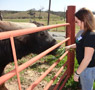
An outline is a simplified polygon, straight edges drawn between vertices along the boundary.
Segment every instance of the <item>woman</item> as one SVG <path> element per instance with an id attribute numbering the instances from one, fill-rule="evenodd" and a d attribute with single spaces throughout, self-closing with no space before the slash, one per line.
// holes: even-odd
<path id="1" fill-rule="evenodd" d="M 95 31 L 94 33 L 95 27 L 95 23 L 93 13 L 89 10 L 85 8 L 83 8 L 81 9 L 75 13 L 75 19 L 76 23 L 80 28 L 80 30 L 83 30 L 82 34 L 77 37 L 76 40 L 76 44 L 71 45 L 66 47 L 68 49 L 72 48 L 76 48 L 76 57 L 78 61 L 79 65 L 79 66 L 74 75 L 74 81 L 78 82 L 79 81 L 79 77 L 80 77 L 81 87 L 82 85 L 82 90 L 93 90 L 93 83 L 95 79 L 95 50 L 94 52 L 95 48 Z"/>

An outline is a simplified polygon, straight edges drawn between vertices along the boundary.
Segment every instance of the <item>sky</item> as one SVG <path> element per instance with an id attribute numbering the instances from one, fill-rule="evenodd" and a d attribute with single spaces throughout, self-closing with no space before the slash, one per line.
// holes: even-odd
<path id="1" fill-rule="evenodd" d="M 29 10 L 35 8 L 37 10 L 41 9 L 42 7 L 43 9 L 43 11 L 48 10 L 49 2 L 49 0 L 0 0 L 0 10 L 11 10 L 20 11 L 24 11 Z M 67 9 L 67 6 L 73 5 L 76 6 L 76 11 L 83 7 L 85 7 L 91 10 L 91 11 L 95 11 L 95 0 L 90 0 L 92 1 L 88 0 L 51 0 L 51 10 L 54 11 L 63 11 Z"/>

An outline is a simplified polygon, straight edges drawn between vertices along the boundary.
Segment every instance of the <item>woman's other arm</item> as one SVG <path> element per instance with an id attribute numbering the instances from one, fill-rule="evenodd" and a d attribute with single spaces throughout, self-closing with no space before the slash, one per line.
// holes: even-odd
<path id="1" fill-rule="evenodd" d="M 79 67 L 76 72 L 79 74 L 81 74 L 84 70 L 89 64 L 92 59 L 92 57 L 94 52 L 94 48 L 89 47 L 85 47 L 84 57 L 80 65 L 79 66 Z M 79 76 L 78 78 L 75 74 L 74 77 L 74 81 L 78 82 L 78 80 Z"/>

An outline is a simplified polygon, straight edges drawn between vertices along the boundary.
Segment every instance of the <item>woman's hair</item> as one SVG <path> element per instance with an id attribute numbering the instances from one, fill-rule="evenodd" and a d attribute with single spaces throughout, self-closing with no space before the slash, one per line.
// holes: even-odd
<path id="1" fill-rule="evenodd" d="M 75 13 L 75 15 L 80 21 L 84 22 L 84 32 L 88 31 L 92 31 L 95 30 L 95 19 L 93 13 L 89 10 L 85 8 L 83 8 L 81 9 Z"/>

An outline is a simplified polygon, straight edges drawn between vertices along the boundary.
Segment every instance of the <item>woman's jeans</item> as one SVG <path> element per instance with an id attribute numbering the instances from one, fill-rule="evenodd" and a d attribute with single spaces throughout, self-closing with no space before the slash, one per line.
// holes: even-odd
<path id="1" fill-rule="evenodd" d="M 86 68 L 80 75 L 80 80 L 82 88 L 82 90 L 93 90 L 93 83 L 95 79 L 95 67 L 90 67 L 92 68 Z"/>

